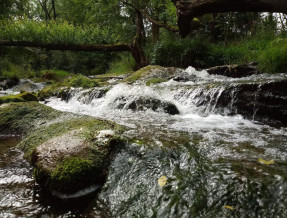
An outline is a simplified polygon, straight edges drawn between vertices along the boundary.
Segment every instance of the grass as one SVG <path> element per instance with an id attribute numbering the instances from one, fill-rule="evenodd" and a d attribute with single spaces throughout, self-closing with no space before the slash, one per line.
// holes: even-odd
<path id="1" fill-rule="evenodd" d="M 111 63 L 109 69 L 104 75 L 105 76 L 116 76 L 130 73 L 134 71 L 136 65 L 134 60 L 129 53 L 123 53 L 125 54 L 120 55 L 116 60 Z"/>

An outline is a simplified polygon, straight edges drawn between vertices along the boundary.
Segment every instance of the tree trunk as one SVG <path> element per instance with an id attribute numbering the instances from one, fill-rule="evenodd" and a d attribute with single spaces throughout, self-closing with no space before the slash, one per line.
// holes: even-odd
<path id="1" fill-rule="evenodd" d="M 142 14 L 138 11 L 136 11 L 136 27 L 137 25 L 136 35 L 134 39 L 133 46 L 132 44 L 131 49 L 132 55 L 136 62 L 137 69 L 139 69 L 147 65 L 147 61 L 146 56 L 142 47 L 144 43 L 145 39 L 144 30 L 143 19 Z"/>
<path id="2" fill-rule="evenodd" d="M 200 16 L 209 13 L 237 12 L 278 12 L 287 13 L 287 1 L 279 0 L 219 0 L 177 0 L 176 4 L 178 15 L 178 23 L 180 34 L 184 37 L 188 35 L 191 30 L 190 24 L 194 17 Z"/>
<path id="3" fill-rule="evenodd" d="M 8 46 L 29 47 L 44 48 L 48 50 L 58 50 L 63 51 L 67 50 L 72 51 L 96 52 L 115 52 L 130 51 L 136 63 L 137 70 L 147 65 L 147 60 L 144 52 L 142 48 L 141 39 L 136 37 L 135 37 L 134 41 L 132 45 L 125 44 L 109 45 L 83 45 L 67 44 L 39 43 L 23 41 L 14 42 L 12 41 L 0 41 L 0 47 L 3 46 Z"/>
<path id="4" fill-rule="evenodd" d="M 75 51 L 96 52 L 105 52 L 124 51 L 131 51 L 131 45 L 124 44 L 110 45 L 86 45 L 68 44 L 64 44 L 44 43 L 39 43 L 23 41 L 13 42 L 15 41 L 0 41 L 0 46 L 10 46 L 29 47 L 33 47 L 44 48 L 50 50 L 62 50 L 60 51 L 66 50 Z"/>
<path id="5" fill-rule="evenodd" d="M 51 0 L 52 7 L 53 15 L 53 19 L 56 20 L 57 14 L 56 13 L 55 0 Z"/>
<path id="6" fill-rule="evenodd" d="M 160 28 L 157 24 L 152 23 L 152 41 L 154 45 L 159 39 L 160 29 Z"/>

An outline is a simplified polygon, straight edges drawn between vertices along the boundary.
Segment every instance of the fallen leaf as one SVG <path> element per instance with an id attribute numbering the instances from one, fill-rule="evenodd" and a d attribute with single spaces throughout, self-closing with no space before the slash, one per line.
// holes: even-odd
<path id="1" fill-rule="evenodd" d="M 269 165 L 276 163 L 273 161 L 275 160 L 269 160 L 269 161 L 262 159 L 258 159 L 258 162 L 262 164 Z"/>
<path id="2" fill-rule="evenodd" d="M 166 185 L 167 181 L 167 177 L 163 176 L 162 176 L 158 179 L 158 183 L 160 187 L 162 187 Z"/>
<path id="3" fill-rule="evenodd" d="M 226 205 L 222 207 L 228 209 L 230 210 L 234 210 L 235 209 L 231 206 Z"/>

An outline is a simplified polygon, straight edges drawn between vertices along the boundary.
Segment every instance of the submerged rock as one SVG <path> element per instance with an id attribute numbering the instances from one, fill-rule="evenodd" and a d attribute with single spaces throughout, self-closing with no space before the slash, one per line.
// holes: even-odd
<path id="1" fill-rule="evenodd" d="M 123 131 L 122 127 L 112 122 L 100 120 L 90 117 L 77 115 L 56 111 L 43 105 L 36 103 L 14 103 L 0 108 L 0 129 L 1 133 L 11 133 L 24 134 L 26 138 L 18 145 L 24 152 L 24 157 L 31 163 L 34 168 L 34 176 L 36 180 L 43 188 L 59 197 L 62 196 L 77 196 L 82 189 L 87 189 L 91 190 L 91 187 L 100 187 L 105 181 L 108 167 L 113 155 L 126 142 L 119 135 Z"/>
<path id="2" fill-rule="evenodd" d="M 171 102 L 163 101 L 158 99 L 141 97 L 133 100 L 129 101 L 123 97 L 123 98 L 117 100 L 120 100 L 120 102 L 117 107 L 119 109 L 129 109 L 133 111 L 141 111 L 150 110 L 148 109 L 158 112 L 162 112 L 167 113 L 173 115 L 179 114 L 180 113 L 176 106 L 172 103 Z"/>
<path id="3" fill-rule="evenodd" d="M 21 79 L 19 82 L 19 83 L 12 87 L 13 91 L 18 92 L 35 92 L 43 89 L 44 88 L 46 84 L 44 83 L 35 83 L 32 81 L 28 79 Z"/>

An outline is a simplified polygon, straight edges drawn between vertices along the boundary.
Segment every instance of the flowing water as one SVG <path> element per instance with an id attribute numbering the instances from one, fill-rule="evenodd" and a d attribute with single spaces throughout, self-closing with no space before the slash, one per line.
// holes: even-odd
<path id="1" fill-rule="evenodd" d="M 192 76 L 192 80 L 185 82 L 170 81 L 148 87 L 141 83 L 131 85 L 120 84 L 103 88 L 96 88 L 88 90 L 76 89 L 70 91 L 70 98 L 66 101 L 56 98 L 48 99 L 47 105 L 59 110 L 89 115 L 114 121 L 130 128 L 123 134 L 130 139 L 130 143 L 117 154 L 111 164 L 107 181 L 93 202 L 88 200 L 89 205 L 78 211 L 67 209 L 63 213 L 56 212 L 57 208 L 49 203 L 45 204 L 34 201 L 32 196 L 37 195 L 31 175 L 31 170 L 26 165 L 27 184 L 23 185 L 23 180 L 13 203 L 21 205 L 21 198 L 34 203 L 30 208 L 44 212 L 39 214 L 53 214 L 67 216 L 84 216 L 100 214 L 109 217 L 287 217 L 287 128 L 276 128 L 246 120 L 236 112 L 234 105 L 237 84 L 251 84 L 286 79 L 285 75 L 261 76 L 252 76 L 247 78 L 233 79 L 220 76 L 210 76 L 204 71 L 199 71 L 189 68 L 186 72 Z M 220 107 L 219 100 L 228 87 L 230 100 L 224 108 Z M 166 104 L 171 104 L 177 107 L 179 114 L 171 115 L 167 113 Z M 5 164 L 1 169 L 12 171 L 19 165 Z M 18 160 L 13 155 L 9 157 L 18 163 L 25 162 Z M 26 190 L 31 191 L 26 195 L 20 194 Z M 24 215 L 26 209 L 19 209 Z M 11 192 L 16 192 L 16 188 L 11 188 Z M 13 202 L 6 199 L 7 204 Z M 254 117 L 257 115 L 254 108 Z M 11 147 L 6 151 L 15 149 Z"/>

